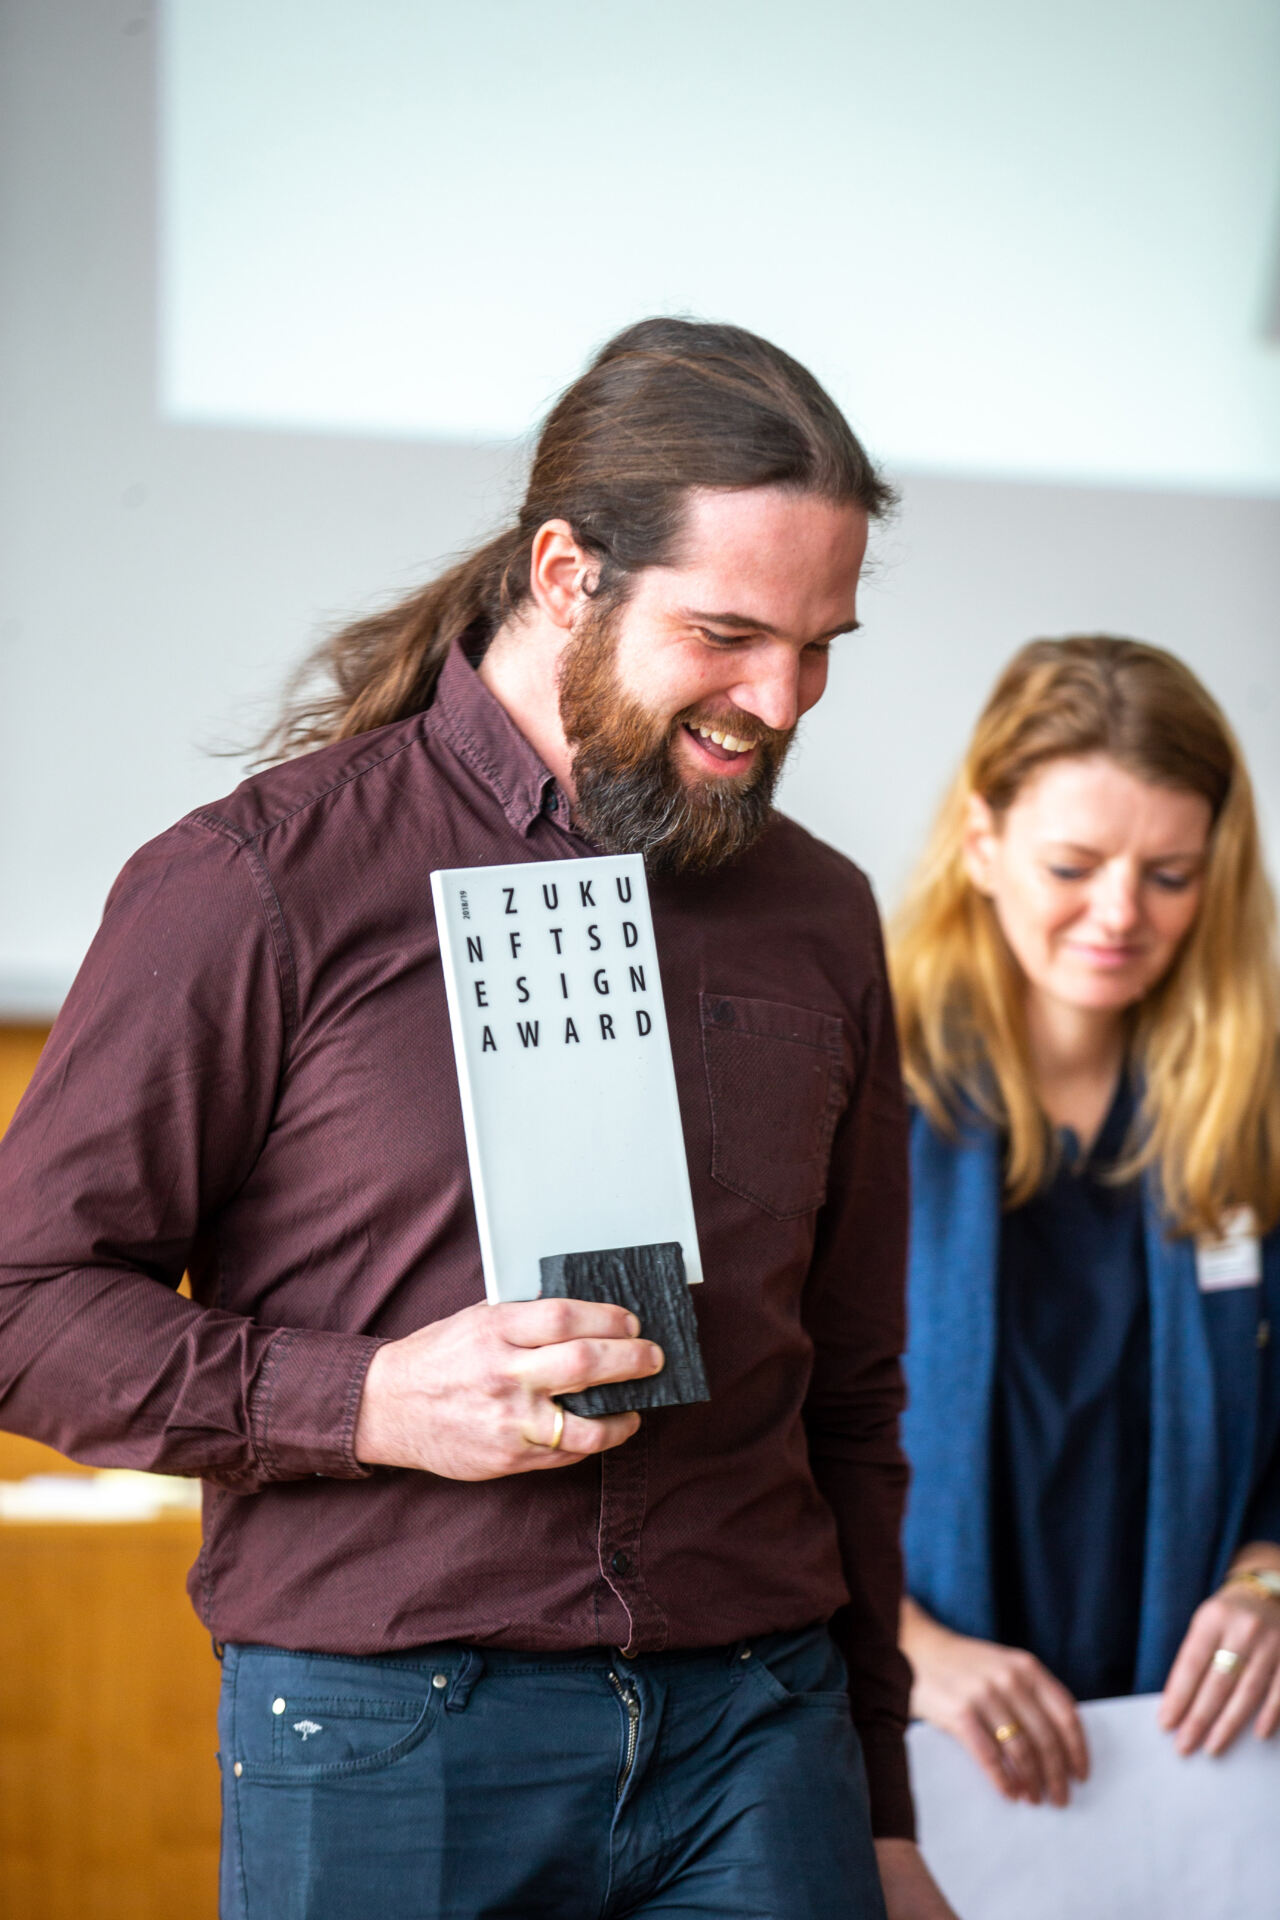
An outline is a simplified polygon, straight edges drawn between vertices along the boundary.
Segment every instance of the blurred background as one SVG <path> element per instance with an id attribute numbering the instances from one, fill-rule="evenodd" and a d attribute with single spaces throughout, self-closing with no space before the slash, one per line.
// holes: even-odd
<path id="1" fill-rule="evenodd" d="M 815 370 L 903 491 L 901 516 L 876 538 L 860 633 L 837 646 L 829 694 L 806 724 L 782 804 L 862 863 L 891 906 L 995 671 L 1031 635 L 1109 629 L 1172 647 L 1208 682 L 1244 740 L 1273 861 L 1280 838 L 1280 9 L 1273 0 L 1079 0 L 1069 9 L 1019 0 L 593 0 L 0 0 L 0 1123 L 13 1103 L 94 929 L 109 882 L 132 848 L 240 777 L 241 762 L 212 757 L 262 730 L 289 669 L 325 629 L 406 590 L 502 520 L 519 495 L 531 427 L 604 337 L 649 311 L 731 319 L 766 333 Z M 96 1520 L 35 1508 L 0 1525 L 0 1909 L 11 1915 L 212 1914 L 211 1659 L 176 1584 L 196 1534 L 189 1514 Z M 84 1702 L 111 1700 L 148 1675 L 133 1745 L 94 1746 Z M 56 1463 L 20 1449 L 0 1462 L 9 1481 Z"/>
<path id="2" fill-rule="evenodd" d="M 1205 677 L 1245 739 L 1274 849 L 1280 824 L 1280 28 L 1276 0 L 1078 0 L 1069 10 L 1015 0 L 787 0 L 361 0 L 8 0 L 3 12 L 0 538 L 0 1013 L 40 1020 L 54 1012 L 93 931 L 109 881 L 136 845 L 240 776 L 208 752 L 254 737 L 289 667 L 325 628 L 406 589 L 499 521 L 519 493 L 530 427 L 614 328 L 653 310 L 732 319 L 768 334 L 816 370 L 904 491 L 901 519 L 878 539 L 861 636 L 840 646 L 831 693 L 807 726 L 784 803 L 863 863 L 891 902 L 996 667 L 1031 634 L 1107 628 L 1173 647 Z"/>

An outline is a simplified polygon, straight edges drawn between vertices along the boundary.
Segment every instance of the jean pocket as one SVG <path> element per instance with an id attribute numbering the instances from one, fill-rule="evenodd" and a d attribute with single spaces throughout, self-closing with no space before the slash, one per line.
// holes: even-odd
<path id="1" fill-rule="evenodd" d="M 429 1731 L 443 1694 L 425 1673 L 332 1659 L 330 1671 L 316 1671 L 327 1663 L 307 1656 L 246 1662 L 236 1673 L 235 1727 L 236 1778 L 301 1782 L 369 1772 L 390 1766 L 419 1745 Z"/>
<path id="2" fill-rule="evenodd" d="M 781 1221 L 817 1209 L 825 1198 L 831 1143 L 846 1093 L 843 1059 L 844 1027 L 838 1016 L 775 1002 L 707 992 L 701 996 L 703 1050 L 712 1125 L 712 1178 Z"/>
<path id="3" fill-rule="evenodd" d="M 766 1693 L 780 1705 L 837 1709 L 851 1719 L 852 1712 L 847 1685 L 847 1671 L 843 1658 L 825 1630 L 815 1629 L 792 1634 L 773 1636 L 753 1648 L 748 1671 Z"/>

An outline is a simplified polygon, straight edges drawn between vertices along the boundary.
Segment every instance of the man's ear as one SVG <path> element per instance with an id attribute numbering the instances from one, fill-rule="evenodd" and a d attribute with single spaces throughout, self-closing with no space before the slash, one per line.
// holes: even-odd
<path id="1" fill-rule="evenodd" d="M 963 862 L 970 881 L 978 891 L 988 897 L 994 890 L 994 866 L 999 835 L 997 821 L 990 805 L 976 792 L 968 797 L 962 848 Z"/>
<path id="2" fill-rule="evenodd" d="M 530 558 L 530 592 L 537 606 L 557 626 L 569 630 L 582 612 L 586 597 L 598 574 L 598 563 L 578 543 L 568 522 L 561 518 L 543 523 L 533 538 Z"/>

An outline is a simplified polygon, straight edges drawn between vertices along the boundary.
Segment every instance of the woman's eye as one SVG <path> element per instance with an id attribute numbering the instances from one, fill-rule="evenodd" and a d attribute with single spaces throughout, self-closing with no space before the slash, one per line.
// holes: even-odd
<path id="1" fill-rule="evenodd" d="M 1066 881 L 1075 881 L 1085 878 L 1087 870 L 1081 867 L 1075 867 L 1057 864 L 1051 864 L 1048 869 L 1051 876 L 1056 879 Z"/>
<path id="2" fill-rule="evenodd" d="M 1184 891 L 1191 885 L 1194 876 L 1187 873 L 1180 873 L 1156 871 L 1150 875 L 1153 882 L 1160 890 L 1173 893 Z"/>

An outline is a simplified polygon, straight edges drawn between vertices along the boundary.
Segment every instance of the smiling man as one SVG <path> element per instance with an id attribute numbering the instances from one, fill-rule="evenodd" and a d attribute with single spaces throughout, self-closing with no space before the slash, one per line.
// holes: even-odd
<path id="1" fill-rule="evenodd" d="M 914 1850 L 902 1743 L 909 1676 L 896 1649 L 903 1463 L 898 1447 L 905 1207 L 905 1117 L 876 913 L 859 871 L 772 810 L 774 784 L 800 716 L 823 694 L 830 644 L 853 627 L 867 531 L 890 497 L 837 409 L 804 369 L 762 339 L 730 327 L 654 319 L 611 341 L 547 419 L 518 522 L 410 599 L 333 637 L 318 658 L 330 681 L 285 714 L 266 770 L 162 836 L 129 864 L 0 1157 L 2 1417 L 82 1459 L 204 1476 L 206 1539 L 190 1590 L 223 1647 L 224 1914 L 316 1920 L 717 1915 L 746 1920 L 939 1920 L 947 1911 Z M 560 1300 L 485 1305 L 428 875 L 433 867 L 585 856 L 640 851 L 647 861 L 706 1281 L 697 1303 L 711 1402 L 587 1421 L 553 1396 L 658 1370 L 664 1358 L 622 1309 Z"/>

